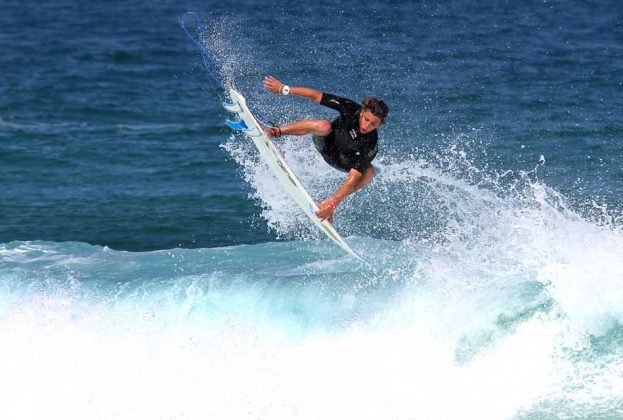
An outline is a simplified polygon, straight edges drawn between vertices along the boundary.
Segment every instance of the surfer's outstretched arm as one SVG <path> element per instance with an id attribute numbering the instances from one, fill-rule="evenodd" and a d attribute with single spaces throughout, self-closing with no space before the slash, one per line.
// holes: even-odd
<path id="1" fill-rule="evenodd" d="M 371 181 L 375 174 L 375 168 L 370 164 L 363 174 L 355 168 L 350 170 L 346 179 L 340 188 L 330 197 L 319 204 L 319 209 L 315 214 L 322 220 L 328 219 L 332 222 L 332 216 L 336 209 L 337 205 L 349 195 L 357 191 L 362 188 Z"/>
<path id="2" fill-rule="evenodd" d="M 289 94 L 302 97 L 311 100 L 316 103 L 319 104 L 322 98 L 323 93 L 319 91 L 310 88 L 302 87 L 288 86 L 284 84 L 272 76 L 267 76 L 264 80 L 264 87 L 276 94 Z"/>

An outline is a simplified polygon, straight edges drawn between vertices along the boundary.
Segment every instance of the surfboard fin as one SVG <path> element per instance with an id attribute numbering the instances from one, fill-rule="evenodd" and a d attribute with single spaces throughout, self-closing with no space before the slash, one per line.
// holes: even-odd
<path id="1" fill-rule="evenodd" d="M 248 128 L 244 121 L 242 120 L 235 121 L 227 120 L 226 123 L 230 128 L 237 131 L 248 130 Z"/>
<path id="2" fill-rule="evenodd" d="M 222 103 L 223 107 L 228 111 L 234 113 L 240 113 L 243 111 L 242 110 L 239 104 L 235 103 Z"/>

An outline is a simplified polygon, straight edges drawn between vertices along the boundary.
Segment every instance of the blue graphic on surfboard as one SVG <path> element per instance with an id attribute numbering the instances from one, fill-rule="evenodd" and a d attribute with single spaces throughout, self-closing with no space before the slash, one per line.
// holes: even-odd
<path id="1" fill-rule="evenodd" d="M 279 151 L 266 134 L 255 117 L 248 108 L 245 97 L 231 86 L 229 92 L 231 103 L 223 104 L 224 108 L 233 113 L 238 115 L 239 121 L 227 120 L 227 125 L 234 130 L 243 132 L 251 139 L 257 148 L 262 158 L 276 177 L 281 185 L 289 195 L 299 206 L 313 223 L 335 243 L 350 255 L 360 261 L 365 262 L 359 255 L 354 252 L 328 221 L 321 221 L 315 214 L 319 207 L 298 179 Z"/>

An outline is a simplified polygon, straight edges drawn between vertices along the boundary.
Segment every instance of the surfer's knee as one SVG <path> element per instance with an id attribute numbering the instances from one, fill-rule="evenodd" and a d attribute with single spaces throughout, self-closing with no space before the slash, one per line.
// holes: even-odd
<path id="1" fill-rule="evenodd" d="M 326 136 L 330 134 L 332 129 L 331 124 L 329 121 L 325 120 L 318 120 L 314 121 L 314 133 L 312 134 L 315 134 L 319 136 Z"/>

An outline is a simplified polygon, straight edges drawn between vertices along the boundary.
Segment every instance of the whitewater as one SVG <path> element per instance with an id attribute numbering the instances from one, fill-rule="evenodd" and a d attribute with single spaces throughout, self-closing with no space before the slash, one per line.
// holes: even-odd
<path id="1" fill-rule="evenodd" d="M 537 180 L 536 169 L 519 175 L 513 183 L 482 179 L 472 184 L 422 160 L 384 164 L 367 199 L 375 201 L 388 191 L 402 191 L 401 215 L 373 214 L 380 224 L 396 224 L 419 206 L 431 205 L 440 234 L 423 241 L 417 230 L 398 241 L 357 235 L 349 238 L 355 248 L 374 261 L 371 268 L 356 262 L 325 240 L 310 238 L 311 232 L 289 224 L 296 209 L 270 179 L 268 170 L 254 163 L 243 166 L 258 198 L 264 201 L 267 221 L 286 235 L 304 235 L 303 239 L 219 248 L 126 252 L 81 243 L 13 242 L 0 246 L 0 334 L 5 338 L 0 352 L 1 418 L 427 418 L 541 418 L 549 416 L 580 418 L 599 412 L 622 413 L 623 378 L 622 311 L 623 238 L 619 226 L 586 219 L 566 206 L 564 197 Z M 331 171 L 320 177 L 300 172 L 304 180 L 330 185 Z M 233 137 L 223 145 L 242 157 L 239 139 Z M 301 163 L 293 152 L 300 149 L 293 143 L 283 145 L 293 164 Z M 410 201 L 410 196 L 428 196 L 427 200 Z M 345 216 L 342 224 L 356 223 Z M 411 228 L 401 222 L 403 234 Z"/>

